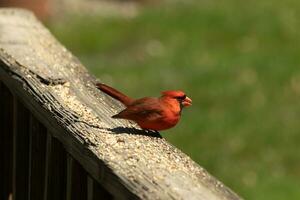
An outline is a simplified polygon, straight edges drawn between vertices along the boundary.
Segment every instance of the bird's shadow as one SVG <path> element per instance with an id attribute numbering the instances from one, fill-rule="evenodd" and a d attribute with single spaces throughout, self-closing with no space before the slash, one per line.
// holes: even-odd
<path id="1" fill-rule="evenodd" d="M 162 137 L 158 131 L 150 130 L 140 129 L 125 127 L 121 127 L 121 126 L 113 128 L 106 128 L 100 127 L 97 125 L 93 125 L 88 123 L 84 121 L 76 121 L 79 122 L 84 123 L 86 125 L 93 128 L 97 128 L 98 129 L 107 131 L 111 133 L 112 134 L 125 134 L 123 133 L 130 134 L 141 135 L 153 137 L 158 138 L 162 138 Z"/>
<path id="2" fill-rule="evenodd" d="M 140 135 L 149 136 L 151 137 L 162 138 L 162 137 L 158 131 L 148 130 L 143 130 L 134 128 L 122 127 L 117 127 L 113 128 L 106 129 L 109 131 L 113 134 L 125 134 L 123 133 L 129 134 Z"/>

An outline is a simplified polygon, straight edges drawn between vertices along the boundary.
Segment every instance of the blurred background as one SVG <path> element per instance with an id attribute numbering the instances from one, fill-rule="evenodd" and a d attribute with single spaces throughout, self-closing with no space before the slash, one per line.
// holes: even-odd
<path id="1" fill-rule="evenodd" d="M 119 89 L 132 97 L 158 96 L 160 91 L 170 89 L 183 89 L 193 100 L 193 106 L 183 111 L 183 119 L 178 126 L 162 133 L 163 137 L 190 156 L 215 176 L 246 199 L 267 200 L 300 199 L 300 152 L 298 144 L 300 140 L 300 58 L 300 2 L 296 0 L 254 0 L 250 1 L 232 0 L 114 0 L 1 0 L 0 6 L 21 6 L 33 10 L 59 40 L 78 57 L 86 67 L 102 81 Z"/>

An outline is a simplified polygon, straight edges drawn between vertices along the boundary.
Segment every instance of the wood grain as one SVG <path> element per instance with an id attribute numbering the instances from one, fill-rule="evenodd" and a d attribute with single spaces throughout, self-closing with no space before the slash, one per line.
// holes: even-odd
<path id="1" fill-rule="evenodd" d="M 48 129 L 51 136 L 61 143 L 63 148 L 78 162 L 87 173 L 117 199 L 201 199 L 205 200 L 224 199 L 241 199 L 235 193 L 224 185 L 186 155 L 170 144 L 158 134 L 145 132 L 136 125 L 127 121 L 110 118 L 122 108 L 121 104 L 99 91 L 94 86 L 95 82 L 99 81 L 89 74 L 84 66 L 52 36 L 50 32 L 29 12 L 23 10 L 9 9 L 0 9 L 0 74 L 1 80 L 23 103 L 38 120 Z"/>

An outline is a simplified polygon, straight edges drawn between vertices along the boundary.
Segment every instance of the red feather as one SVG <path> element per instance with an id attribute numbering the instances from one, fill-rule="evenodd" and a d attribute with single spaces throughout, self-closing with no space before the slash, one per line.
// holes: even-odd
<path id="1" fill-rule="evenodd" d="M 130 120 L 135 121 L 140 127 L 144 129 L 157 130 L 163 130 L 168 129 L 176 125 L 180 119 L 181 115 L 181 111 L 183 107 L 186 107 L 191 105 L 192 100 L 185 95 L 183 91 L 164 91 L 162 96 L 158 98 L 154 97 L 147 97 L 135 100 L 125 95 L 113 88 L 101 83 L 96 84 L 97 88 L 104 92 L 110 96 L 118 100 L 124 104 L 127 107 L 119 113 L 113 116 L 113 118 L 118 118 Z"/>

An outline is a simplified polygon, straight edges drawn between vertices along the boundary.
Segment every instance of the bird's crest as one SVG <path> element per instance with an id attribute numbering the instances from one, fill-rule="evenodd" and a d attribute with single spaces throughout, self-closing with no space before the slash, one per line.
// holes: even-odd
<path id="1" fill-rule="evenodd" d="M 183 97 L 185 98 L 186 96 L 184 92 L 179 90 L 170 90 L 166 91 L 163 91 L 162 94 L 164 96 L 166 96 L 174 98 L 181 98 L 179 97 L 183 98 Z"/>

